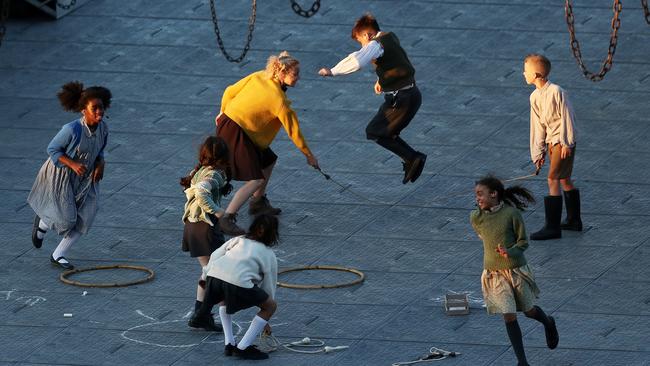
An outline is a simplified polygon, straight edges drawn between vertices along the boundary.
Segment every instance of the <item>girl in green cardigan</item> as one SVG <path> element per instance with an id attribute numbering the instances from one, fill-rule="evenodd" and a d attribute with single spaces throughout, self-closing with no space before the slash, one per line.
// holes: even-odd
<path id="1" fill-rule="evenodd" d="M 184 229 L 182 243 L 182 250 L 190 253 L 191 257 L 197 258 L 201 269 L 207 265 L 211 254 L 225 242 L 224 236 L 219 227 L 219 220 L 224 216 L 224 210 L 220 205 L 221 198 L 229 193 L 232 189 L 227 172 L 229 155 L 227 146 L 223 139 L 215 136 L 208 136 L 199 149 L 198 162 L 189 175 L 180 179 L 186 198 L 182 220 L 184 224 Z M 199 280 L 195 304 L 195 311 L 199 309 L 205 296 L 205 283 Z M 204 328 L 211 331 L 222 331 L 221 327 L 210 317 L 210 321 Z"/>
<path id="2" fill-rule="evenodd" d="M 545 329 L 547 345 L 551 350 L 557 347 L 559 337 L 554 318 L 546 315 L 542 309 L 534 304 L 539 292 L 531 269 L 528 265 L 524 253 L 528 245 L 526 231 L 523 219 L 519 211 L 524 209 L 528 203 L 534 203 L 534 198 L 528 189 L 518 186 L 504 188 L 503 182 L 492 176 L 486 176 L 475 183 L 475 195 L 478 208 L 471 212 L 470 219 L 472 226 L 483 242 L 484 250 L 484 268 L 481 279 L 483 295 L 489 314 L 503 314 L 507 333 L 520 366 L 528 366 L 524 350 L 521 331 L 517 321 L 516 312 L 521 311 L 527 317 L 532 318 L 542 323 Z"/>

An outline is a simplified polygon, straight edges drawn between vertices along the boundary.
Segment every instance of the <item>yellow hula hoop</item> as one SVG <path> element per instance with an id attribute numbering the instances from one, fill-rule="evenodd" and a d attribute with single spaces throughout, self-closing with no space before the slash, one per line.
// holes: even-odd
<path id="1" fill-rule="evenodd" d="M 83 287 L 95 287 L 99 288 L 120 287 L 124 287 L 144 283 L 152 280 L 155 275 L 153 270 L 142 266 L 130 265 L 123 265 L 105 265 L 83 268 L 68 270 L 60 274 L 59 279 L 65 284 Z M 140 271 L 148 273 L 146 277 L 133 281 L 118 283 L 88 283 L 71 280 L 68 277 L 75 274 L 85 272 L 100 270 L 106 270 L 108 269 L 127 269 Z"/>
<path id="2" fill-rule="evenodd" d="M 278 276 L 284 273 L 311 270 L 328 270 L 345 272 L 349 272 L 357 275 L 358 278 L 350 282 L 338 284 L 319 284 L 313 285 L 291 284 L 278 281 L 277 285 L 281 287 L 296 289 L 325 289 L 347 287 L 356 285 L 362 283 L 365 279 L 365 274 L 357 269 L 337 266 L 321 265 L 316 265 L 314 266 L 310 266 L 290 268 L 281 270 L 278 272 Z"/>

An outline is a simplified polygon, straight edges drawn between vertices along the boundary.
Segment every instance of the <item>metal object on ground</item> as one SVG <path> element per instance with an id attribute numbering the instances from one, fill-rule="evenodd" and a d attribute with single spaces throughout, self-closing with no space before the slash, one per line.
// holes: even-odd
<path id="1" fill-rule="evenodd" d="M 98 266 L 68 270 L 62 273 L 59 278 L 64 283 L 71 285 L 83 287 L 96 287 L 100 288 L 117 287 L 124 287 L 144 283 L 152 280 L 155 276 L 154 271 L 146 267 L 133 265 L 106 265 L 102 266 Z M 71 276 L 78 273 L 100 270 L 108 270 L 110 269 L 127 269 L 145 272 L 148 274 L 146 277 L 132 281 L 117 283 L 90 283 L 75 281 L 68 278 Z"/>
<path id="2" fill-rule="evenodd" d="M 278 272 L 278 276 L 284 273 L 301 271 L 312 270 L 329 270 L 334 271 L 349 272 L 357 275 L 358 278 L 350 282 L 338 284 L 319 284 L 313 285 L 291 284 L 278 281 L 277 285 L 281 287 L 297 289 L 323 289 L 347 287 L 362 283 L 365 279 L 364 273 L 358 270 L 351 268 L 337 266 L 321 265 L 298 267 L 281 270 Z"/>
<path id="3" fill-rule="evenodd" d="M 618 32 L 621 23 L 620 18 L 620 14 L 622 10 L 622 4 L 620 0 L 614 0 L 613 9 L 614 15 L 611 24 L 612 31 L 610 38 L 610 42 L 606 59 L 601 67 L 600 71 L 596 74 L 588 70 L 585 65 L 582 56 L 579 43 L 575 35 L 575 29 L 574 25 L 575 21 L 571 0 L 565 0 L 565 18 L 567 23 L 570 36 L 570 43 L 573 54 L 584 76 L 594 82 L 602 80 L 607 72 L 611 69 L 613 61 L 614 54 L 616 50 Z"/>
<path id="4" fill-rule="evenodd" d="M 320 0 L 315 0 L 310 9 L 308 10 L 304 10 L 295 0 L 291 0 L 291 6 L 294 12 L 299 15 L 303 17 L 307 18 L 311 17 L 317 13 L 320 8 Z"/>
<path id="5" fill-rule="evenodd" d="M 248 28 L 247 40 L 242 52 L 239 57 L 235 58 L 233 57 L 226 51 L 225 46 L 221 37 L 221 32 L 219 28 L 218 23 L 215 7 L 214 0 L 210 0 L 210 7 L 212 19 L 214 27 L 214 31 L 217 38 L 217 42 L 220 49 L 225 58 L 230 62 L 238 63 L 242 61 L 246 55 L 250 48 L 252 40 L 256 17 L 256 0 L 252 0 L 252 9 L 251 14 L 249 19 Z"/>
<path id="6" fill-rule="evenodd" d="M 461 315 L 466 315 L 470 313 L 469 300 L 467 294 L 446 294 L 444 303 L 445 313 L 450 316 Z"/>

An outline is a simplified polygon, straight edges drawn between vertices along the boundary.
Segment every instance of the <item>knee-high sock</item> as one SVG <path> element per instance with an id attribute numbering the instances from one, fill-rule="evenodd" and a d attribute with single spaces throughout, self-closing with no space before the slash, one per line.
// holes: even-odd
<path id="1" fill-rule="evenodd" d="M 522 334 L 517 320 L 505 323 L 508 336 L 516 356 L 518 360 L 518 365 L 523 366 L 528 365 L 523 345 Z"/>
<path id="2" fill-rule="evenodd" d="M 65 255 L 67 251 L 72 245 L 78 241 L 81 236 L 81 233 L 72 230 L 69 234 L 64 237 L 54 251 L 52 255 L 53 258 L 56 259 Z"/>
<path id="3" fill-rule="evenodd" d="M 39 219 L 39 229 L 41 229 L 42 231 L 46 231 L 50 228 L 43 222 L 42 218 L 40 221 Z M 37 231 L 37 235 L 38 239 L 43 239 L 46 233 L 39 231 Z"/>
<path id="4" fill-rule="evenodd" d="M 226 306 L 219 306 L 219 314 L 224 334 L 224 341 L 225 345 L 235 345 L 236 341 L 233 334 L 232 327 L 232 314 L 227 314 L 226 310 Z"/>
<path id="5" fill-rule="evenodd" d="M 534 319 L 540 322 L 546 326 L 548 324 L 549 320 L 549 319 L 545 313 L 540 307 L 536 306 L 534 306 L 532 310 L 533 310 L 533 314 L 529 315 L 528 313 L 524 313 L 526 317 Z"/>
<path id="6" fill-rule="evenodd" d="M 237 346 L 241 350 L 245 349 L 252 344 L 256 337 L 262 332 L 264 328 L 267 323 L 267 321 L 256 315 L 254 318 L 245 334 L 242 338 Z"/>

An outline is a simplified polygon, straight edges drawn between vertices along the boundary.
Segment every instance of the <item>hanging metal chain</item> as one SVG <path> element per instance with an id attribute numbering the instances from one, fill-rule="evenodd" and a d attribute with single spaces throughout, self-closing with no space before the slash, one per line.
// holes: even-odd
<path id="1" fill-rule="evenodd" d="M 649 25 L 650 23 L 650 10 L 648 4 L 648 0 L 641 0 L 641 3 L 643 8 L 645 20 Z"/>
<path id="2" fill-rule="evenodd" d="M 607 57 L 597 74 L 590 72 L 586 67 L 582 58 L 580 47 L 579 43 L 575 36 L 574 17 L 572 5 L 570 0 L 565 0 L 565 10 L 566 20 L 570 36 L 571 48 L 574 56 L 584 76 L 594 82 L 602 80 L 607 72 L 611 69 L 617 43 L 617 33 L 620 27 L 620 14 L 622 10 L 622 4 L 620 0 L 615 0 L 613 6 L 614 15 L 611 24 L 612 29 Z"/>
<path id="3" fill-rule="evenodd" d="M 320 8 L 320 0 L 318 0 L 314 1 L 314 2 L 309 10 L 303 10 L 303 9 L 295 0 L 291 0 L 291 6 L 294 12 L 299 15 L 303 17 L 307 18 L 311 17 L 317 13 Z"/>
<path id="4" fill-rule="evenodd" d="M 2 44 L 3 39 L 6 32 L 6 22 L 9 17 L 9 8 L 11 0 L 0 0 L 1 1 L 0 8 L 0 47 Z"/>
<path id="5" fill-rule="evenodd" d="M 69 0 L 71 1 L 67 4 L 64 4 L 57 0 L 56 4 L 57 4 L 58 7 L 62 9 L 67 10 L 75 6 L 77 1 L 78 0 Z"/>
<path id="6" fill-rule="evenodd" d="M 230 62 L 238 63 L 242 61 L 249 50 L 251 43 L 255 24 L 256 14 L 256 0 L 252 0 L 252 11 L 249 19 L 247 41 L 242 52 L 240 56 L 236 58 L 231 57 L 226 50 L 223 42 L 218 24 L 216 12 L 214 2 L 216 0 L 210 0 L 210 4 L 212 19 L 214 27 L 214 31 L 216 35 L 218 45 L 225 58 Z"/>

